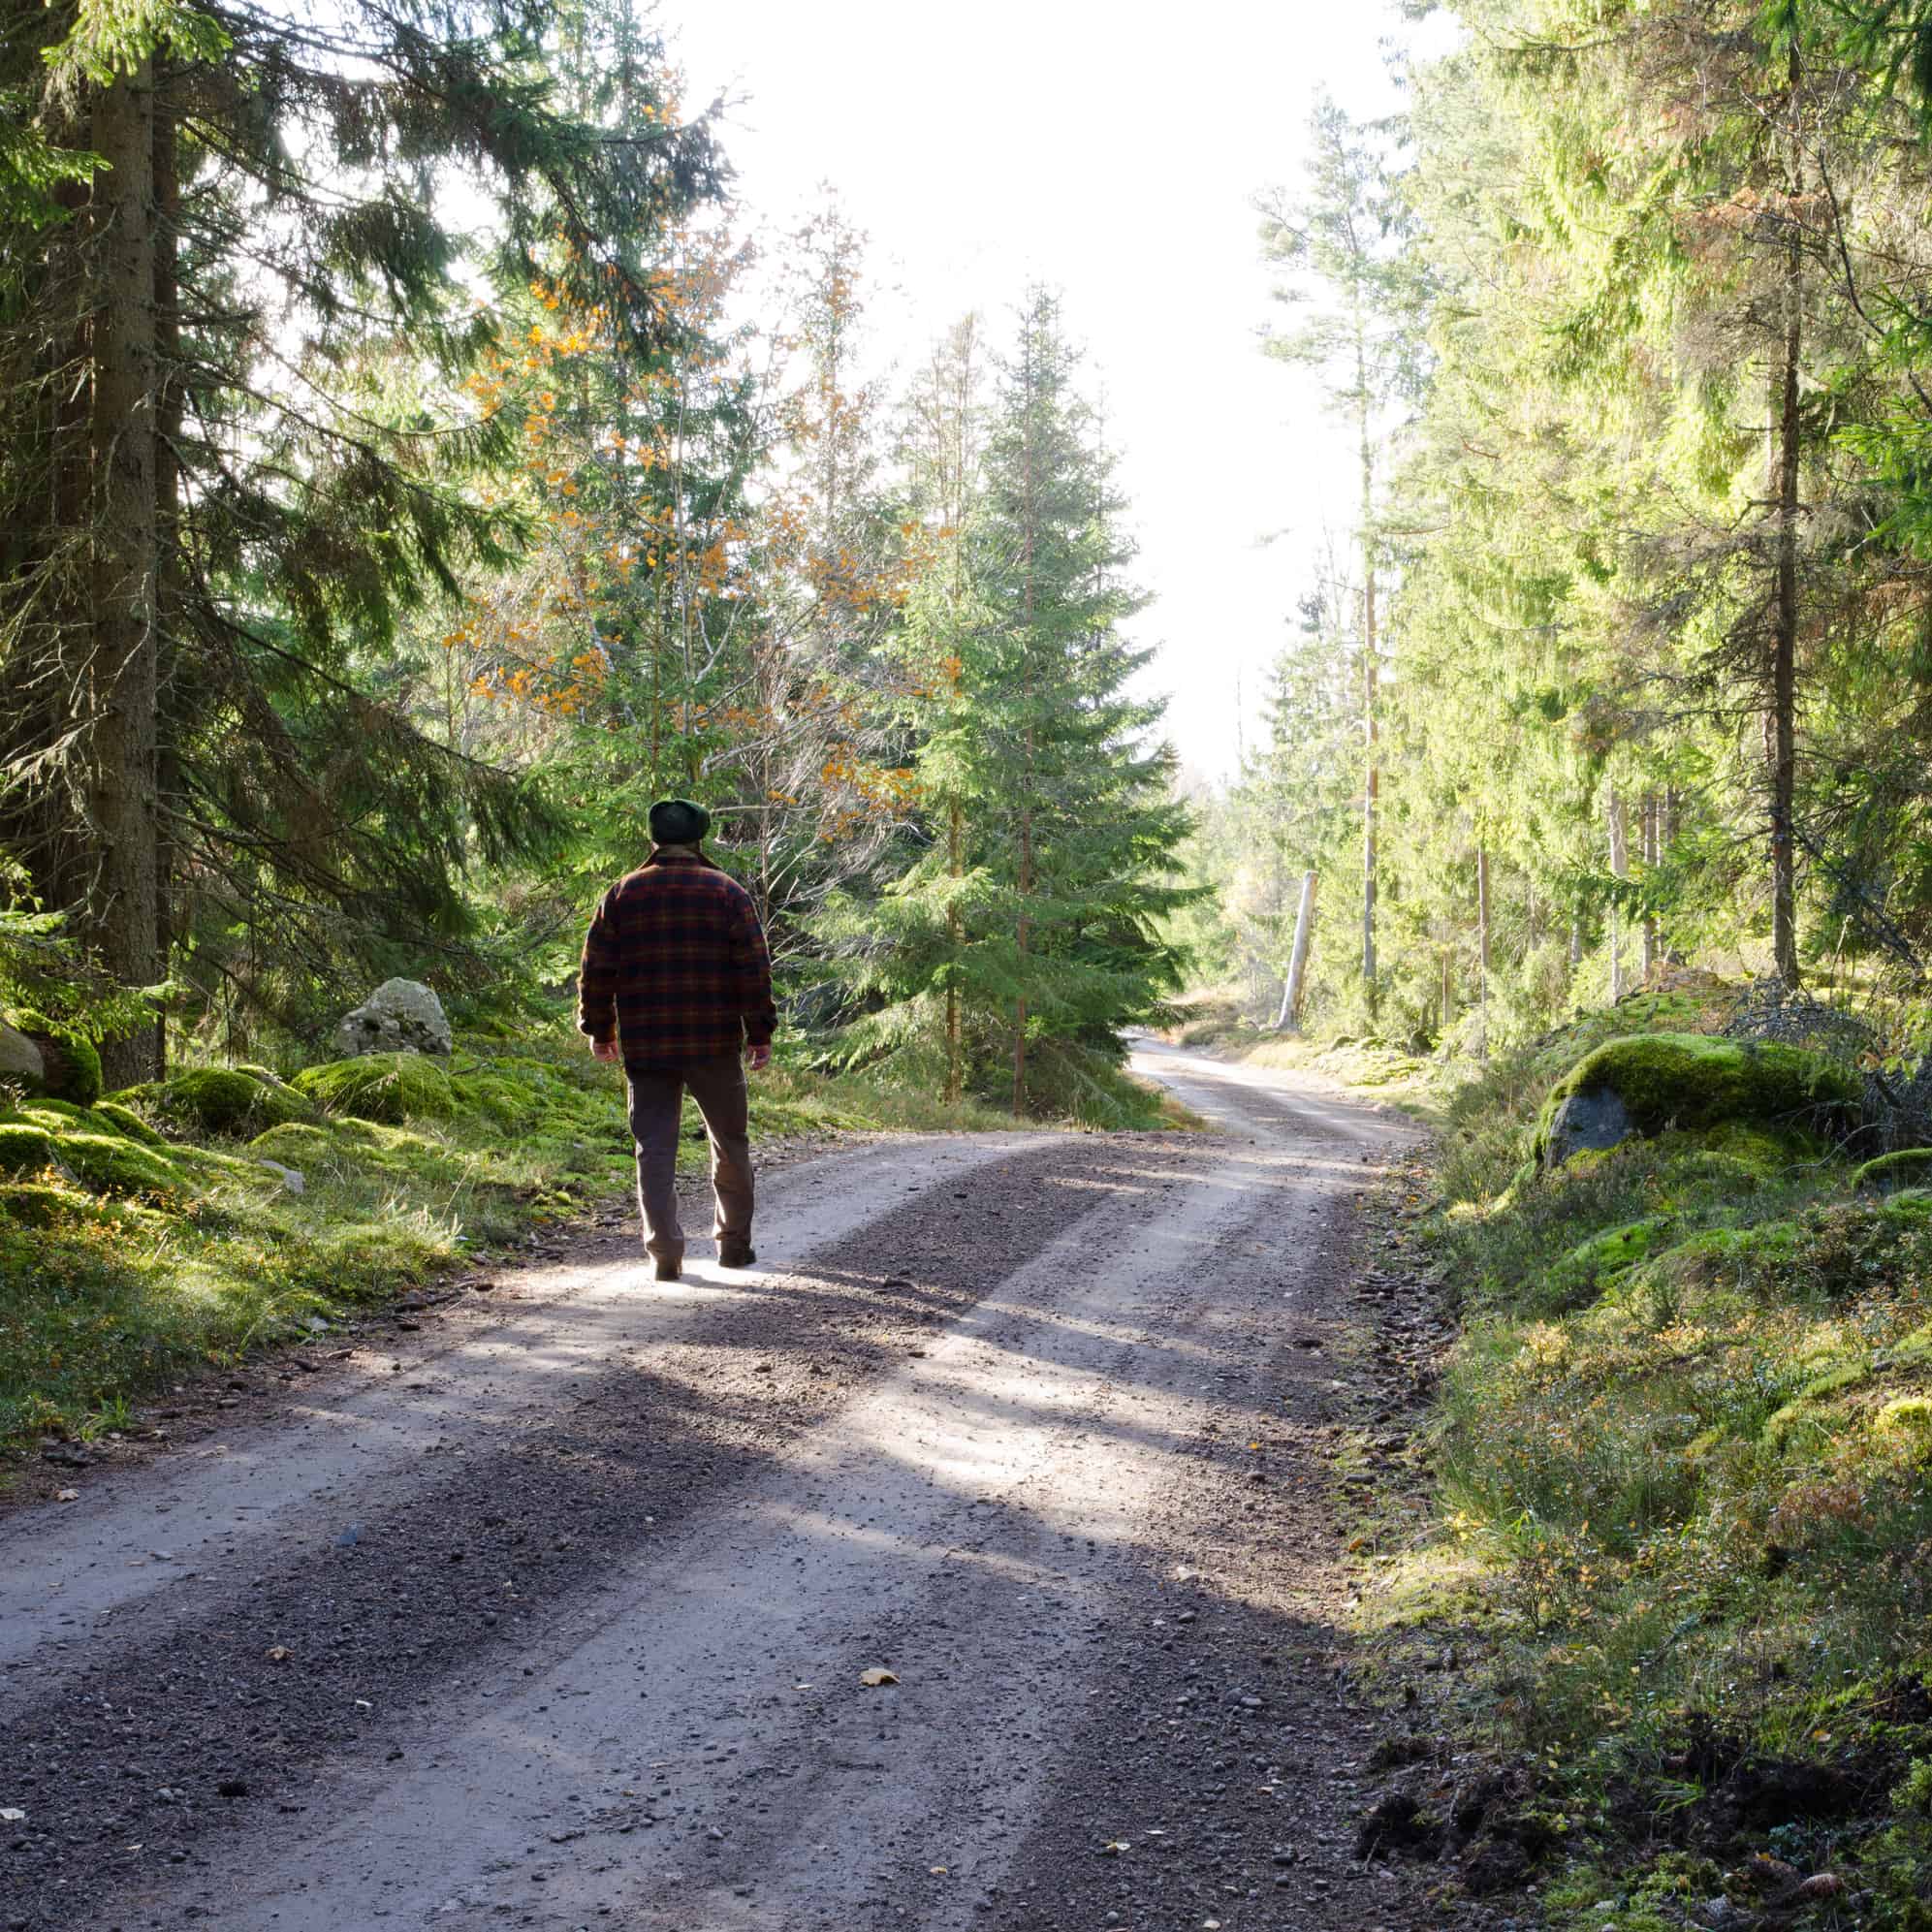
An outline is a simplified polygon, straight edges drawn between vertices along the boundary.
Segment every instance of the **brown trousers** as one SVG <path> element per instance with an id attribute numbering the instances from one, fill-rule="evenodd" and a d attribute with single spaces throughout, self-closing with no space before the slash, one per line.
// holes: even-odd
<path id="1" fill-rule="evenodd" d="M 647 1249 L 656 1260 L 681 1261 L 685 1247 L 675 1188 L 675 1169 L 683 1093 L 688 1090 L 704 1121 L 710 1140 L 715 1213 L 713 1232 L 717 1240 L 749 1243 L 754 1202 L 754 1186 L 748 1135 L 748 1097 L 743 1059 L 737 1054 L 667 1065 L 627 1067 L 629 1121 L 637 1150 L 638 1193 Z"/>

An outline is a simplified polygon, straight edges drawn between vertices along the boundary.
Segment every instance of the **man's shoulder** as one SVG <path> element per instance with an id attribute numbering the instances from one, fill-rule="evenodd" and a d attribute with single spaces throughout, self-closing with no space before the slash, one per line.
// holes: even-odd
<path id="1" fill-rule="evenodd" d="M 625 875 L 611 891 L 613 902 L 636 903 L 660 896 L 685 898 L 709 898 L 735 904 L 753 904 L 750 894 L 737 879 L 711 862 L 642 867 Z"/>

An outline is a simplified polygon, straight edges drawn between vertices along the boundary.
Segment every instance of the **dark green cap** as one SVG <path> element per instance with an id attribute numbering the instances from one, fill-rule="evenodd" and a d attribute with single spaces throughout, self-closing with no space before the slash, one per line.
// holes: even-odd
<path id="1" fill-rule="evenodd" d="M 687 800 L 674 799 L 655 802 L 649 810 L 649 832 L 653 844 L 697 844 L 708 835 L 711 824 L 711 814 L 703 806 Z"/>

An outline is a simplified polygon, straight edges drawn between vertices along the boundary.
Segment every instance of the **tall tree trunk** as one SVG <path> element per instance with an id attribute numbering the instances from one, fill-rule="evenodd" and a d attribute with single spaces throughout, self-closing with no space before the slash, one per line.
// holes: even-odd
<path id="1" fill-rule="evenodd" d="M 1486 846 L 1477 846 L 1477 893 L 1479 989 L 1479 1055 L 1487 1058 L 1487 1015 L 1491 953 L 1491 912 L 1489 864 Z"/>
<path id="2" fill-rule="evenodd" d="M 89 243 L 94 253 L 93 364 L 90 461 L 93 481 L 92 649 L 84 690 L 88 710 L 87 806 L 97 854 L 85 911 L 87 931 L 109 971 L 124 986 L 146 986 L 158 977 L 156 656 L 157 525 L 153 81 L 145 61 L 133 74 L 98 91 L 93 108 L 92 144 L 105 163 L 93 192 Z M 156 1068 L 152 1029 L 106 1043 L 102 1057 L 107 1078 L 113 1087 L 150 1076 Z"/>
<path id="3" fill-rule="evenodd" d="M 1376 923 L 1378 881 L 1378 670 L 1376 594 L 1377 586 L 1373 524 L 1374 462 L 1365 341 L 1358 314 L 1356 336 L 1362 556 L 1364 578 L 1363 635 L 1365 661 L 1364 723 L 1367 771 L 1364 793 L 1362 936 L 1363 974 L 1371 1014 L 1375 1011 L 1378 964 Z"/>
<path id="4" fill-rule="evenodd" d="M 1033 711 L 1034 674 L 1032 624 L 1034 612 L 1034 439 L 1036 431 L 1033 356 L 1036 348 L 1029 342 L 1027 382 L 1028 420 L 1024 462 L 1023 595 L 1023 694 L 1025 721 L 1025 752 L 1022 776 L 1023 788 L 1019 824 L 1018 914 L 1016 935 L 1020 991 L 1017 995 L 1013 1058 L 1012 1110 L 1017 1117 L 1025 1113 L 1028 1003 L 1025 983 L 1029 936 L 1029 900 L 1033 884 L 1032 813 L 1036 738 Z"/>
<path id="5" fill-rule="evenodd" d="M 1659 861 L 1659 839 L 1660 802 L 1655 794 L 1646 794 L 1640 804 L 1640 855 L 1647 880 Z M 1654 906 L 1647 902 L 1642 918 L 1640 962 L 1643 983 L 1648 984 L 1659 958 L 1659 928 Z"/>
<path id="6" fill-rule="evenodd" d="M 964 920 L 956 897 L 948 903 L 947 924 L 954 969 L 948 978 L 946 1000 L 946 1044 L 947 1065 L 945 1096 L 948 1103 L 958 1103 L 963 1093 L 963 1035 L 961 1003 L 958 974 L 965 948 Z M 948 871 L 957 896 L 958 882 L 963 875 L 963 808 L 957 797 L 950 802 L 948 813 Z"/>
<path id="7" fill-rule="evenodd" d="M 162 977 L 169 974 L 174 935 L 174 828 L 178 817 L 181 773 L 171 726 L 170 706 L 181 634 L 185 578 L 178 447 L 183 414 L 178 269 L 179 205 L 178 135 L 175 103 L 178 77 L 171 72 L 156 72 L 153 120 L 154 293 L 157 395 L 155 451 L 157 560 L 156 585 L 157 748 L 156 763 L 156 954 Z M 167 1072 L 167 1016 L 160 1012 L 155 1019 L 154 1060 L 157 1075 Z"/>
<path id="8" fill-rule="evenodd" d="M 1797 212 L 1802 184 L 1802 153 L 1798 126 L 1800 60 L 1794 45 L 1789 55 L 1790 177 L 1788 186 L 1788 226 L 1783 295 L 1783 334 L 1777 437 L 1775 606 L 1770 673 L 1771 713 L 1770 822 L 1772 872 L 1772 946 L 1775 974 L 1789 987 L 1799 984 L 1795 902 L 1795 656 L 1798 623 L 1797 555 L 1800 439 L 1799 390 L 1802 342 L 1802 235 Z"/>
<path id="9" fill-rule="evenodd" d="M 1629 876 L 1627 817 L 1624 800 L 1612 785 L 1607 791 L 1605 807 L 1611 873 L 1620 882 Z M 1614 903 L 1609 918 L 1610 998 L 1613 1003 L 1622 998 L 1625 991 L 1622 950 L 1621 909 Z"/>

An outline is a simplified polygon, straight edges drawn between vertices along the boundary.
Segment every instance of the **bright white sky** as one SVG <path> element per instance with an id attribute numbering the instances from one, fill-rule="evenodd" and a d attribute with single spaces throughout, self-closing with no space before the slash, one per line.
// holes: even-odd
<path id="1" fill-rule="evenodd" d="M 907 372 L 957 315 L 978 306 L 997 335 L 1028 280 L 1057 285 L 1105 407 L 1141 549 L 1137 576 L 1157 601 L 1135 624 L 1141 641 L 1160 646 L 1151 681 L 1172 696 L 1167 725 L 1188 770 L 1211 778 L 1233 769 L 1239 717 L 1256 727 L 1263 669 L 1279 647 L 1327 521 L 1346 528 L 1352 479 L 1346 445 L 1303 374 L 1262 357 L 1256 336 L 1271 313 L 1251 203 L 1272 182 L 1298 182 L 1309 106 L 1319 83 L 1358 117 L 1396 106 L 1380 43 L 1400 28 L 1382 0 L 1211 0 L 1161 13 L 1090 0 L 984 0 L 970 8 L 907 7 L 903 0 L 664 0 L 660 20 L 687 78 L 690 109 L 723 93 L 734 105 L 723 131 L 744 216 L 783 228 L 813 204 L 819 182 L 836 185 L 851 221 L 871 236 L 871 323 L 882 358 Z"/>

